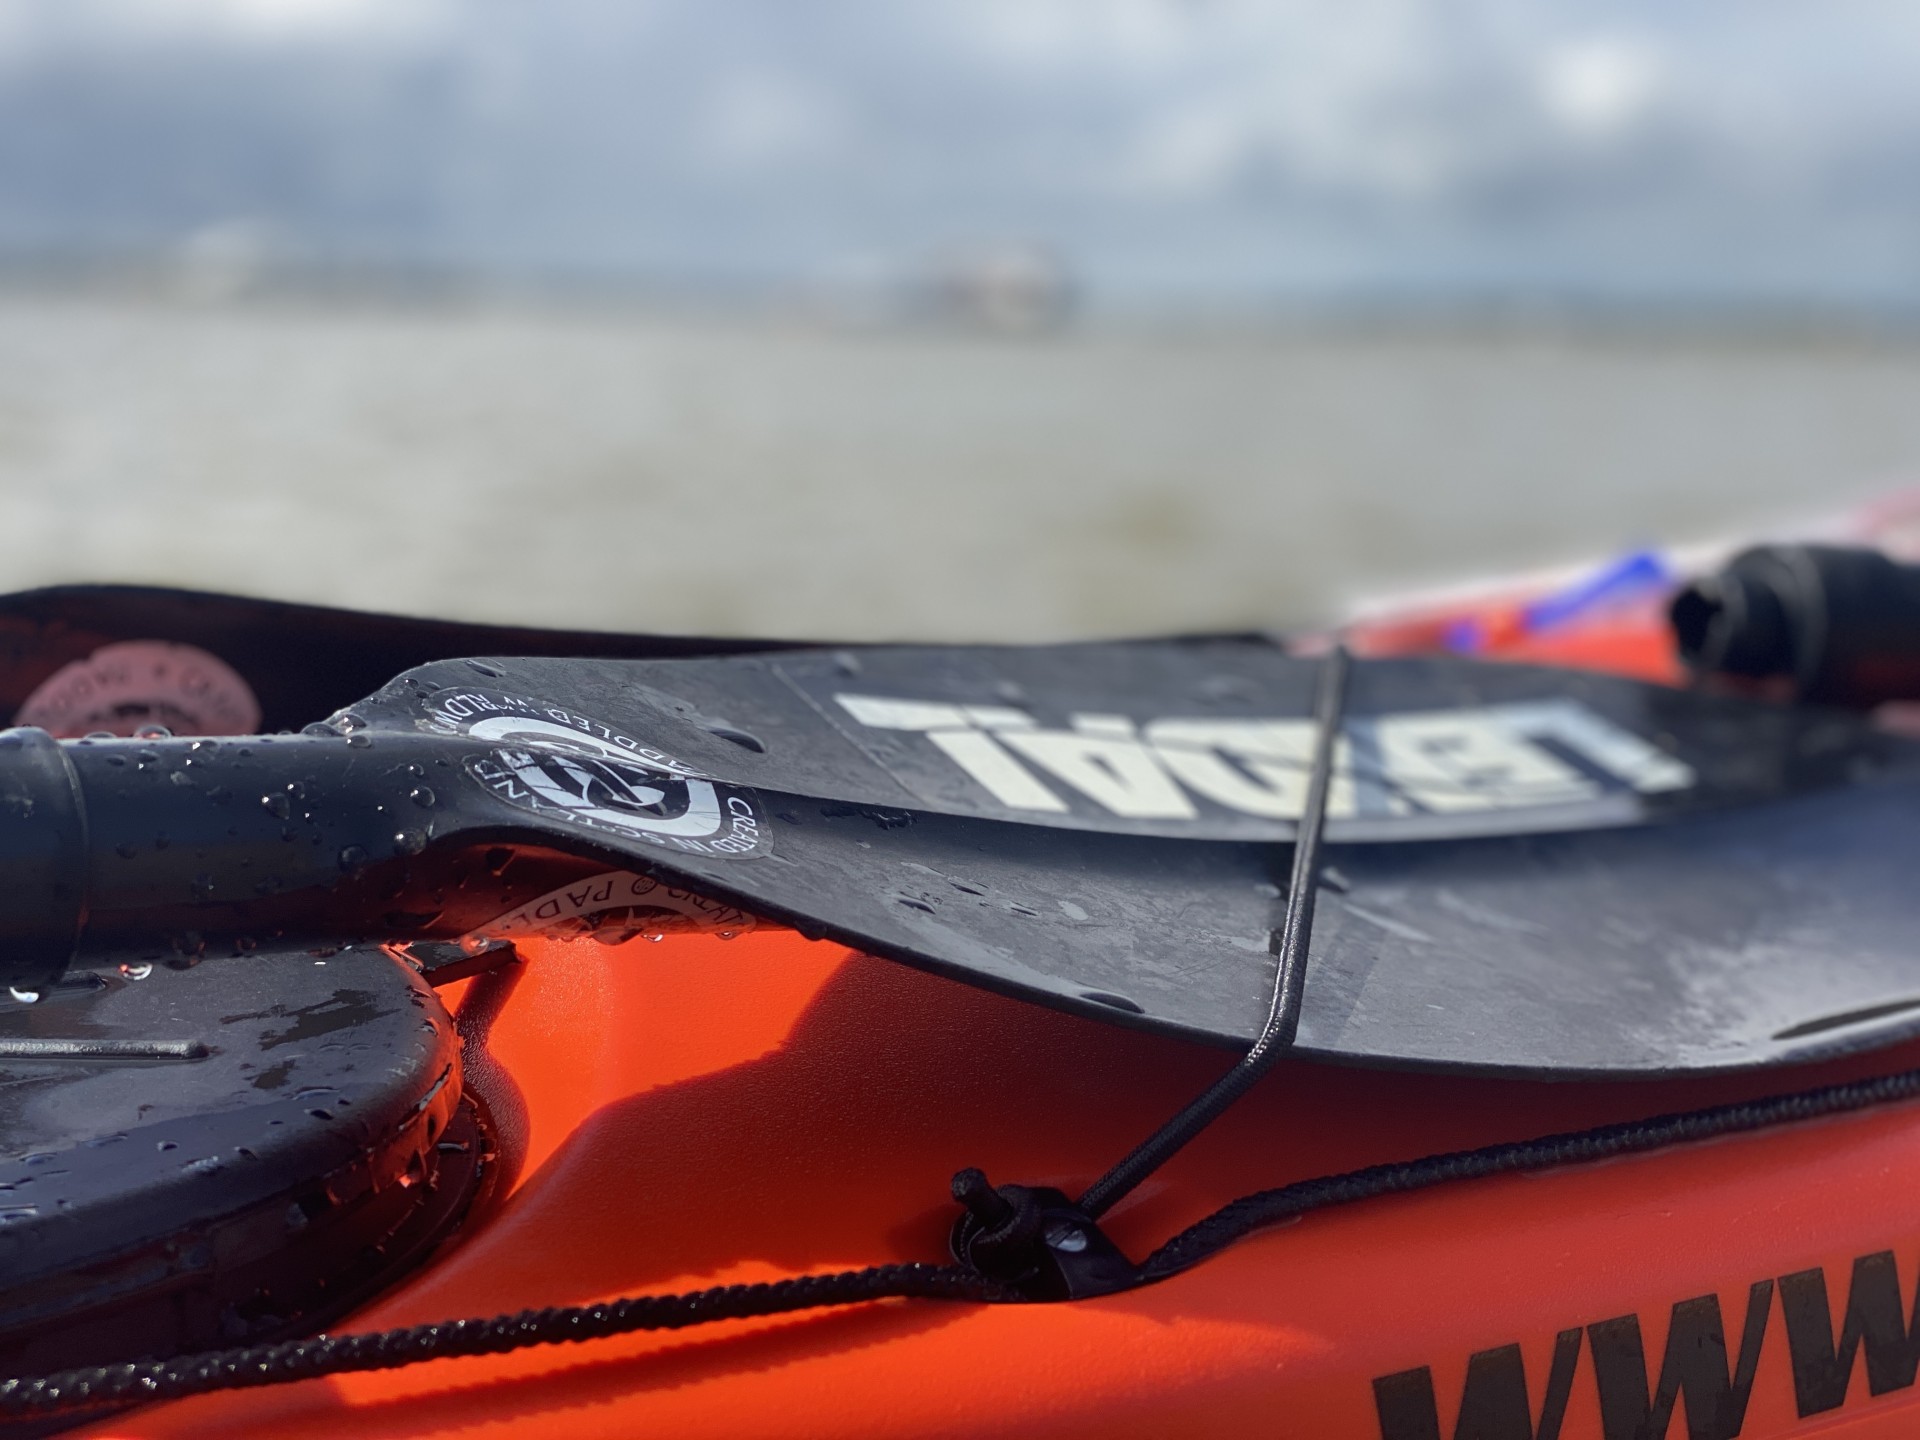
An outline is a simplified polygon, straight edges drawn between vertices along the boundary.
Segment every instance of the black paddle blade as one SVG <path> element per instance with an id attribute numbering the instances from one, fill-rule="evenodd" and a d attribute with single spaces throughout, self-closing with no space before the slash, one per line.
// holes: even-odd
<path id="1" fill-rule="evenodd" d="M 727 784 L 864 806 L 1060 829 L 1187 840 L 1291 841 L 1305 790 L 1314 731 L 1310 715 L 1318 662 L 1259 641 L 1219 639 L 1032 647 L 880 647 L 664 662 L 596 663 L 528 658 L 450 662 L 419 667 L 347 713 L 351 723 L 483 739 L 520 735 L 562 740 L 617 730 Z M 1889 749 L 1859 717 L 1711 697 L 1599 675 L 1446 658 L 1371 660 L 1354 668 L 1327 817 L 1332 841 L 1415 841 L 1638 824 L 1831 784 Z"/>
<path id="2" fill-rule="evenodd" d="M 1253 842 L 1288 838 L 1304 785 L 1315 665 L 1259 643 L 1220 641 L 1021 650 L 893 649 L 616 665 L 502 659 L 422 668 L 354 712 L 359 722 L 492 744 L 464 770 L 499 805 L 590 834 L 629 824 L 628 852 L 741 906 L 965 979 L 1108 1017 L 1233 1042 L 1252 1040 L 1265 1013 L 1289 850 Z M 1732 702 L 1594 676 L 1435 659 L 1365 663 L 1354 671 L 1330 832 L 1337 849 L 1297 1043 L 1302 1052 L 1357 1062 L 1566 1073 L 1645 1073 L 1768 1063 L 1920 1029 L 1920 980 L 1904 981 L 1913 912 L 1900 860 L 1920 838 L 1920 808 L 1905 804 L 1916 752 L 1846 716 Z M 589 779 L 551 774 L 548 746 L 620 753 L 632 745 L 721 781 L 702 821 L 676 801 L 659 827 Z"/>
<path id="3" fill-rule="evenodd" d="M 82 955 L 136 962 L 331 940 L 483 940 L 549 928 L 617 933 L 742 929 L 754 915 L 1045 1004 L 1238 1046 L 1258 1034 L 1269 1004 L 1297 784 L 1314 666 L 1255 643 L 1170 643 L 1024 650 L 891 650 L 671 662 L 476 659 L 421 667 L 307 736 L 245 742 L 24 744 L 9 765 L 42 820 L 10 832 L 0 806 L 0 846 L 58 834 L 91 848 Z M 1773 708 L 1558 672 L 1438 660 L 1355 665 L 1330 842 L 1297 1042 L 1300 1052 L 1353 1063 L 1529 1073 L 1644 1075 L 1786 1062 L 1892 1040 L 1920 1028 L 1920 978 L 1909 980 L 1914 910 L 1905 859 L 1920 847 L 1920 753 L 1846 715 Z M 14 932 L 60 945 L 59 854 L 19 894 Z M 54 759 L 69 769 L 87 824 L 61 831 L 44 820 L 68 785 Z"/>

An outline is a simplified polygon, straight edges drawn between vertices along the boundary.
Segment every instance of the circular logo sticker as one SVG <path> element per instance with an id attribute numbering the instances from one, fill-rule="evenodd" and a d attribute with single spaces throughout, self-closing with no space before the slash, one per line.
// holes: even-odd
<path id="1" fill-rule="evenodd" d="M 769 827 L 754 791 L 715 781 L 673 757 L 600 722 L 557 705 L 499 692 L 460 689 L 432 696 L 422 728 L 492 743 L 490 751 L 467 759 L 466 772 L 505 802 L 590 830 L 606 832 L 679 852 L 718 858 L 748 858 L 770 850 Z"/>
<path id="2" fill-rule="evenodd" d="M 223 660 L 194 646 L 155 640 L 134 640 L 107 645 L 55 672 L 29 695 L 14 718 L 15 725 L 40 727 L 59 737 L 71 738 L 102 731 L 129 737 L 146 726 L 161 725 L 180 736 L 248 735 L 259 729 L 261 711 L 249 684 Z"/>
<path id="3" fill-rule="evenodd" d="M 712 934 L 724 940 L 756 929 L 756 917 L 742 909 L 649 876 L 614 870 L 571 882 L 524 903 L 464 936 L 462 942 L 475 945 L 527 935 L 590 938 L 607 945 L 621 944 L 644 934 L 657 938 L 668 933 Z"/>

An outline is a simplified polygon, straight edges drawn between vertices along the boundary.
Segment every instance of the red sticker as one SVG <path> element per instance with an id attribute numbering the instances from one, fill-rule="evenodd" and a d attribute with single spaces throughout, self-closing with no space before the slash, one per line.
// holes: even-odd
<path id="1" fill-rule="evenodd" d="M 145 727 L 162 726 L 177 735 L 208 736 L 254 734 L 260 723 L 260 707 L 247 681 L 218 657 L 192 646 L 153 640 L 114 643 L 62 668 L 34 690 L 14 717 L 14 725 L 39 727 L 58 737 L 71 738 L 102 732 L 128 737 Z"/>

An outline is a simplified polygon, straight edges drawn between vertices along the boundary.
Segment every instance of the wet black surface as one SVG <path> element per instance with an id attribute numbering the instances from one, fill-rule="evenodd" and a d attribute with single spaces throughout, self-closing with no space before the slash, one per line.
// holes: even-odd
<path id="1" fill-rule="evenodd" d="M 32 1004 L 0 1000 L 0 1355 L 14 1368 L 40 1368 L 189 1349 L 305 1328 L 369 1291 L 455 1219 L 472 1193 L 482 1149 L 459 1105 L 458 1043 L 445 1010 L 411 971 L 380 951 L 347 951 L 322 959 L 301 952 L 253 955 L 223 965 L 79 973 Z"/>
<path id="2" fill-rule="evenodd" d="M 1039 647 L 892 647 L 660 661 L 501 659 L 423 665 L 352 711 L 377 725 L 410 728 L 472 696 L 477 707 L 513 696 L 559 706 L 620 729 L 727 783 L 860 804 L 1050 827 L 1192 839 L 1291 840 L 1303 781 L 1316 662 L 1254 639 L 1199 640 Z M 1592 674 L 1446 658 L 1368 660 L 1355 668 L 1328 834 L 1334 840 L 1422 840 L 1629 824 L 1841 782 L 1865 767 L 1920 767 L 1920 748 L 1887 737 L 1848 712 L 1764 706 Z M 954 734 L 1002 770 L 1015 764 L 1043 793 L 1010 804 L 953 757 Z M 1276 721 L 1294 725 L 1265 769 L 1244 744 L 1206 739 L 1209 727 Z M 862 723 L 853 707 L 878 698 L 920 711 L 885 724 Z M 1174 770 L 1178 784 L 1145 774 L 1151 784 L 1128 783 L 1146 766 Z M 1449 734 L 1405 735 L 1407 720 L 1449 727 Z"/>

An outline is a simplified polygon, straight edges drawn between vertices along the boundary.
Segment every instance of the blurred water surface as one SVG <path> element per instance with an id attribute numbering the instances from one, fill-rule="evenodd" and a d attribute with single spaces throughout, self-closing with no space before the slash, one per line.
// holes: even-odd
<path id="1" fill-rule="evenodd" d="M 1327 617 L 1355 594 L 1719 532 L 1780 514 L 1819 513 L 1920 470 L 1920 343 L 1832 335 L 1326 326 L 1256 333 L 1076 330 L 1022 337 L 525 305 L 225 304 L 24 292 L 0 297 L 0 580 L 8 589 L 75 579 L 165 582 L 396 611 L 567 625 L 812 637 L 1024 639 L 1297 622 Z"/>

